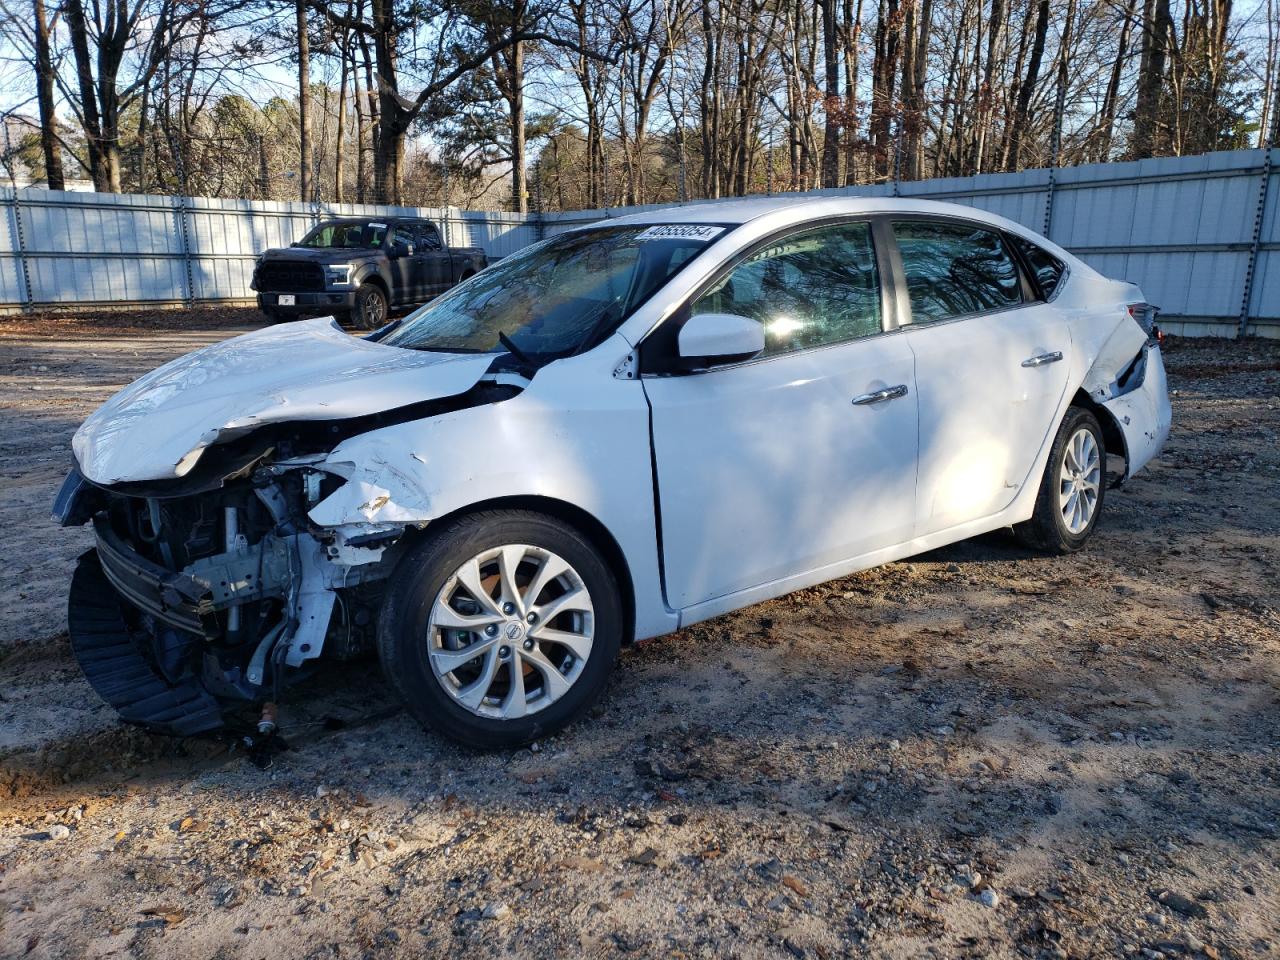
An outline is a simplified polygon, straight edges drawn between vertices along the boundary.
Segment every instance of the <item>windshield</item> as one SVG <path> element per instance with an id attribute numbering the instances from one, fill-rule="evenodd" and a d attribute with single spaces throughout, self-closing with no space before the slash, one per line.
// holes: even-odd
<path id="1" fill-rule="evenodd" d="M 381 247 L 387 231 L 387 223 L 374 221 L 364 222 L 343 221 L 321 224 L 311 230 L 296 246 L 312 248 L 343 248 L 364 249 Z"/>
<path id="2" fill-rule="evenodd" d="M 510 352 L 524 358 L 552 359 L 590 348 L 600 341 L 682 267 L 725 229 L 720 226 L 692 225 L 602 227 L 562 234 L 527 248 L 487 268 L 468 281 L 409 315 L 380 342 L 404 348 L 464 352 Z"/>

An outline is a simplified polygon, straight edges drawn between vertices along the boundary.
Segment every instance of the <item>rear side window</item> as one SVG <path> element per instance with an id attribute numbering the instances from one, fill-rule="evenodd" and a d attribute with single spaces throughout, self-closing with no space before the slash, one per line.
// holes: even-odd
<path id="1" fill-rule="evenodd" d="M 1022 301 L 1019 272 L 1012 256 L 998 232 L 967 224 L 910 220 L 894 222 L 893 231 L 899 248 L 912 310 L 912 323 L 935 322 L 1015 306 Z"/>
<path id="2" fill-rule="evenodd" d="M 1065 264 L 1060 260 L 1034 243 L 1021 237 L 1010 234 L 1008 238 L 1025 260 L 1034 278 L 1042 299 L 1051 300 L 1054 296 L 1065 272 Z"/>
<path id="3" fill-rule="evenodd" d="M 439 234 L 435 226 L 428 222 L 420 222 L 418 225 L 419 237 L 419 244 L 425 249 L 440 249 L 442 245 L 440 239 Z"/>
<path id="4" fill-rule="evenodd" d="M 824 227 L 788 236 L 750 256 L 693 303 L 691 313 L 729 313 L 752 318 L 764 327 L 766 346 L 763 357 L 851 340 L 881 332 L 880 287 L 869 223 L 859 222 Z"/>

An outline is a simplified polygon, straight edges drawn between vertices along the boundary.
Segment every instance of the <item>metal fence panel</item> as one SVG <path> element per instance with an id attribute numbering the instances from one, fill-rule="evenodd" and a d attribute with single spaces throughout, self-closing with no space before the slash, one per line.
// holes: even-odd
<path id="1" fill-rule="evenodd" d="M 1280 150 L 1273 150 L 1264 187 L 1264 151 L 1229 151 L 1205 155 L 845 188 L 783 195 L 798 200 L 823 195 L 900 196 L 953 202 L 996 213 L 1041 232 L 1050 220 L 1049 236 L 1107 275 L 1138 282 L 1172 329 L 1232 335 L 1247 304 L 1250 331 L 1280 335 Z M 23 309 L 27 301 L 23 262 L 30 277 L 30 302 L 35 305 L 213 302 L 251 302 L 249 283 L 255 259 L 265 249 L 289 245 L 321 218 L 333 216 L 417 216 L 438 222 L 450 246 L 477 245 L 495 259 L 573 227 L 661 206 L 599 209 L 538 216 L 431 208 L 52 192 L 30 189 L 0 190 L 0 310 Z"/>

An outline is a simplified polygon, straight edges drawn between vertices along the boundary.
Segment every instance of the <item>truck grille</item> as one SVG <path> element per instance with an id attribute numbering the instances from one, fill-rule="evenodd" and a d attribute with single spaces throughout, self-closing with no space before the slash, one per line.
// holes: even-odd
<path id="1" fill-rule="evenodd" d="M 279 261 L 267 260 L 259 265 L 256 272 L 256 281 L 257 289 L 262 292 L 302 292 L 323 291 L 325 287 L 323 269 L 319 264 L 284 260 Z"/>

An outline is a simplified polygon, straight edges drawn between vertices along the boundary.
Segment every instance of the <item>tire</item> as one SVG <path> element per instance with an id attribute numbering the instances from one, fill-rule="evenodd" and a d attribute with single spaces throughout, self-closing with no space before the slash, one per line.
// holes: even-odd
<path id="1" fill-rule="evenodd" d="M 1100 424 L 1092 412 L 1082 407 L 1072 406 L 1068 410 L 1055 438 L 1044 472 L 1031 519 L 1014 527 L 1015 535 L 1028 546 L 1051 553 L 1066 554 L 1081 549 L 1093 533 L 1103 509 L 1106 489 L 1106 456 L 1105 441 Z M 1083 480 L 1064 490 L 1066 475 L 1079 476 Z M 1080 512 L 1069 510 L 1073 490 L 1078 491 L 1076 503 Z M 1074 461 L 1083 446 L 1086 463 L 1078 466 Z M 1096 455 L 1096 463 L 1090 456 L 1089 440 Z M 1096 493 L 1090 508 L 1090 493 Z"/>
<path id="2" fill-rule="evenodd" d="M 410 713 L 423 725 L 469 747 L 480 749 L 512 748 L 559 731 L 583 715 L 602 695 L 622 641 L 623 616 L 617 581 L 595 547 L 575 529 L 549 516 L 527 511 L 486 511 L 459 517 L 404 554 L 389 581 L 379 621 L 378 650 L 385 674 Z M 502 562 L 493 552 L 506 556 L 521 608 L 501 615 L 501 605 L 511 597 L 503 585 Z M 440 627 L 438 620 L 472 616 L 475 630 Z M 462 582 L 466 578 L 491 594 L 487 611 Z M 474 646 L 481 651 L 472 660 L 462 656 Z M 560 568 L 555 560 L 567 566 L 567 573 L 550 576 Z"/>
<path id="3" fill-rule="evenodd" d="M 363 330 L 373 330 L 385 325 L 388 317 L 388 303 L 386 295 L 381 288 L 373 284 L 366 283 L 359 287 L 356 293 L 355 304 L 351 317 L 354 326 Z"/>

